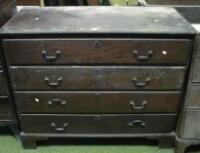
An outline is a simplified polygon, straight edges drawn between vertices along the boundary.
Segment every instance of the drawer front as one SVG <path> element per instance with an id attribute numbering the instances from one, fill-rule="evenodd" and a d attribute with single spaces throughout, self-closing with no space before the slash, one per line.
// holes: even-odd
<path id="1" fill-rule="evenodd" d="M 64 113 L 62 114 L 69 113 L 141 113 L 145 112 L 149 113 L 158 112 L 177 112 L 178 107 L 180 100 L 181 95 L 180 92 L 15 92 L 15 100 L 21 113 Z"/>
<path id="2" fill-rule="evenodd" d="M 130 67 L 132 66 L 127 67 L 119 66 L 121 67 L 109 66 L 73 66 L 65 67 L 67 66 L 59 67 L 30 67 L 11 67 L 11 77 L 14 89 L 19 90 L 133 90 L 158 89 L 162 90 L 181 89 L 184 80 L 184 76 L 185 68 L 183 67 Z"/>
<path id="3" fill-rule="evenodd" d="M 193 69 L 192 78 L 192 82 L 200 82 L 200 58 L 195 58 L 194 61 Z"/>
<path id="4" fill-rule="evenodd" d="M 6 120 L 10 119 L 11 115 L 11 111 L 9 107 L 8 98 L 9 97 L 4 97 L 0 96 L 0 120 Z"/>
<path id="5" fill-rule="evenodd" d="M 187 99 L 188 107 L 192 109 L 199 109 L 200 107 L 200 93 L 199 95 L 200 91 L 200 85 L 198 84 L 190 84 L 190 86 L 188 88 Z"/>
<path id="6" fill-rule="evenodd" d="M 192 138 L 195 139 L 200 139 L 200 124 L 199 120 L 200 116 L 200 111 L 187 111 L 185 117 L 186 117 L 184 123 L 184 130 L 182 135 L 184 139 L 185 138 L 192 139 Z"/>
<path id="7" fill-rule="evenodd" d="M 20 116 L 22 131 L 26 133 L 54 133 L 84 134 L 124 134 L 128 133 L 132 134 L 137 133 L 166 133 L 171 132 L 174 130 L 176 118 L 176 115 L 22 115 Z M 34 126 L 37 125 L 37 128 Z"/>
<path id="8" fill-rule="evenodd" d="M 182 64 L 186 63 L 189 54 L 191 50 L 192 44 L 190 40 L 166 39 L 121 39 L 123 40 L 113 39 L 109 40 L 109 39 L 96 40 L 82 39 L 83 40 L 77 39 L 72 40 L 64 39 L 47 40 L 37 39 L 27 39 L 25 40 L 4 40 L 4 45 L 5 51 L 7 58 L 8 63 L 12 65 L 17 64 L 57 64 L 69 64 L 73 63 L 82 64 L 124 64 L 147 63 L 161 63 Z"/>
<path id="9" fill-rule="evenodd" d="M 1 85 L 0 90 L 0 96 L 4 96 L 7 95 L 7 84 L 4 73 L 3 71 L 0 71 L 0 87 Z"/>

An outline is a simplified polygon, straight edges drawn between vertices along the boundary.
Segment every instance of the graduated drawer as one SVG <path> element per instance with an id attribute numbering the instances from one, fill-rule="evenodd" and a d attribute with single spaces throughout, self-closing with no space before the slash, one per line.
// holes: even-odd
<path id="1" fill-rule="evenodd" d="M 17 66 L 10 66 L 10 74 L 12 82 L 13 88 L 16 90 L 137 90 L 141 90 L 148 89 L 146 90 L 154 89 L 156 90 L 181 89 L 183 84 L 185 68 L 183 67 L 149 67 L 117 66 L 46 66 L 40 67 L 36 66 L 23 66 L 25 67 Z"/>
<path id="2" fill-rule="evenodd" d="M 18 106 L 20 113 L 64 113 L 62 114 L 69 113 L 141 113 L 166 112 L 170 113 L 171 112 L 177 112 L 181 96 L 180 92 L 109 92 L 103 91 L 105 92 L 15 92 L 15 100 Z"/>
<path id="3" fill-rule="evenodd" d="M 10 119 L 10 115 L 11 115 L 8 101 L 8 97 L 4 96 L 0 96 L 0 121 L 3 120 L 5 120 Z"/>
<path id="4" fill-rule="evenodd" d="M 0 71 L 0 96 L 4 96 L 7 95 L 7 82 L 5 78 L 4 72 L 1 70 Z"/>
<path id="5" fill-rule="evenodd" d="M 157 114 L 155 115 L 22 115 L 20 116 L 22 131 L 25 133 L 52 133 L 85 134 L 117 134 L 150 133 L 168 133 L 173 131 L 175 126 L 176 120 L 176 115 Z M 37 128 L 34 126 L 37 125 Z"/>
<path id="6" fill-rule="evenodd" d="M 8 63 L 12 65 L 19 64 L 59 64 L 124 64 L 149 63 L 159 63 L 166 64 L 164 63 L 175 64 L 185 64 L 187 60 L 191 50 L 192 44 L 191 40 L 185 39 L 18 39 L 8 39 L 3 42 L 6 55 Z"/>

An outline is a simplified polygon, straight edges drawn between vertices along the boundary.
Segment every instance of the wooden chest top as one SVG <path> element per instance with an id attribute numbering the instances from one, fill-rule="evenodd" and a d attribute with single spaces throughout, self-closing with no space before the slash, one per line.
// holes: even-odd
<path id="1" fill-rule="evenodd" d="M 5 25 L 0 32 L 3 34 L 130 34 L 128 35 L 135 34 L 164 34 L 169 35 L 180 34 L 192 34 L 195 32 L 190 24 L 180 15 L 173 8 L 165 7 L 103 7 L 62 7 L 54 8 L 48 7 L 46 8 L 27 8 L 22 10 Z"/>

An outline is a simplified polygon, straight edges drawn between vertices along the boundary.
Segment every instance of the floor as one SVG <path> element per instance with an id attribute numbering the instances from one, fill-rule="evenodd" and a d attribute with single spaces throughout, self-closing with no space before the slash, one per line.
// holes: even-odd
<path id="1" fill-rule="evenodd" d="M 120 145 L 105 145 L 95 144 L 97 145 L 91 144 L 78 144 L 74 145 L 70 144 L 64 145 L 65 144 L 60 145 L 56 145 L 51 143 L 48 145 L 43 144 L 38 147 L 37 150 L 23 150 L 21 146 L 20 141 L 18 141 L 13 137 L 9 135 L 5 134 L 1 135 L 0 136 L 0 153 L 173 153 L 173 149 L 160 149 L 155 145 L 149 145 L 151 146 L 145 145 L 132 145 L 128 144 Z"/>

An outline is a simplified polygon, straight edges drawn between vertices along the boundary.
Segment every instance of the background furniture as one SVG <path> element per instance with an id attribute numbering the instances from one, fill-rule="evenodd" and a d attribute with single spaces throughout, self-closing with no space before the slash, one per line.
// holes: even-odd
<path id="1" fill-rule="evenodd" d="M 35 5 L 39 6 L 44 3 L 45 6 L 75 6 L 92 5 L 109 5 L 111 4 L 109 0 L 17 0 L 17 5 Z"/>
<path id="2" fill-rule="evenodd" d="M 9 92 L 7 76 L 6 72 L 5 65 L 2 52 L 2 46 L 0 46 L 0 126 L 8 126 L 13 130 L 15 130 L 12 132 L 16 132 L 16 117 L 14 113 L 14 106 L 12 102 L 10 92 Z M 0 27 L 2 26 L 12 17 L 16 10 L 15 4 L 15 0 L 0 0 Z"/>
<path id="3" fill-rule="evenodd" d="M 1 31 L 3 46 L 12 87 L 12 91 L 14 96 L 21 127 L 21 136 L 23 144 L 25 148 L 35 148 L 37 140 L 53 137 L 63 137 L 67 138 L 78 137 L 105 137 L 110 138 L 122 137 L 126 138 L 131 137 L 145 137 L 149 139 L 156 139 L 160 141 L 160 145 L 173 142 L 175 134 L 174 134 L 177 115 L 187 80 L 187 73 L 189 66 L 190 56 L 192 52 L 194 32 L 193 28 L 174 9 L 168 8 L 157 9 L 156 7 L 148 8 L 136 7 L 128 8 L 102 7 L 90 8 L 86 7 L 80 8 L 74 7 L 72 8 L 46 8 L 24 9 L 9 22 Z M 180 26 L 176 26 L 178 22 Z"/>
<path id="4" fill-rule="evenodd" d="M 189 6 L 198 5 L 200 4 L 200 0 L 139 0 L 140 2 L 144 1 L 143 2 L 149 5 L 179 5 L 186 6 L 191 5 Z"/>
<path id="5" fill-rule="evenodd" d="M 189 79 L 189 83 L 188 83 L 186 95 L 185 102 L 181 110 L 181 112 L 179 116 L 179 120 L 177 129 L 177 133 L 176 152 L 179 153 L 184 153 L 187 147 L 194 145 L 200 144 L 200 125 L 198 121 L 198 120 L 200 116 L 199 107 L 200 103 L 199 99 L 200 87 L 199 83 L 200 81 L 200 68 L 199 70 L 200 60 L 199 56 L 200 48 L 200 37 L 198 36 L 197 35 L 196 40 L 195 51 L 193 55 Z M 200 1 L 196 0 L 192 1 L 182 0 L 177 1 L 167 0 L 146 0 L 146 2 L 145 3 L 140 1 L 140 4 L 144 4 L 147 6 L 158 6 L 169 5 L 174 7 L 196 28 L 198 34 L 199 32 L 200 34 Z"/>
<path id="6" fill-rule="evenodd" d="M 176 152 L 179 153 L 184 153 L 187 147 L 194 145 L 199 145 L 200 143 L 200 125 L 198 121 L 200 116 L 200 95 L 199 97 L 200 89 L 200 68 L 199 70 L 200 62 L 200 36 L 198 35 L 196 38 L 195 52 L 194 52 L 192 61 L 192 65 L 191 67 L 189 80 L 190 80 L 188 84 L 186 96 L 185 100 L 185 104 L 182 110 L 181 114 L 179 118 L 179 122 L 177 130 L 178 137 L 177 135 Z M 197 31 L 200 35 L 200 25 L 195 23 L 194 28 L 195 26 Z M 199 16 L 200 18 L 200 13 Z M 200 23 L 200 19 L 199 22 Z"/>
<path id="7" fill-rule="evenodd" d="M 138 3 L 139 5 L 146 6 L 169 6 L 173 7 L 183 16 L 191 23 L 199 23 L 200 21 L 200 15 L 199 17 L 200 11 L 200 0 L 139 0 Z"/>

